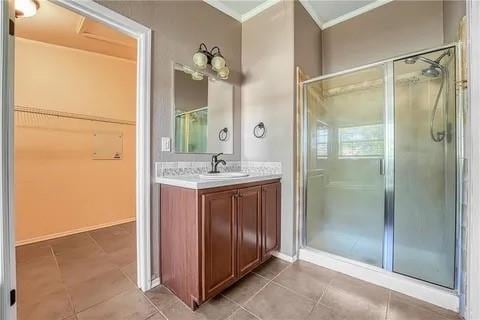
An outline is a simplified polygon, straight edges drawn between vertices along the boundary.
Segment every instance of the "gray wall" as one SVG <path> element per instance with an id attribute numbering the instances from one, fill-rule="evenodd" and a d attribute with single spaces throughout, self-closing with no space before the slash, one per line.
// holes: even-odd
<path id="1" fill-rule="evenodd" d="M 466 15 L 466 5 L 465 0 L 447 0 L 443 2 L 443 10 L 444 12 L 443 17 L 444 39 L 444 43 L 449 43 L 453 42 L 457 40 L 457 33 L 459 26 L 462 17 Z"/>
<path id="2" fill-rule="evenodd" d="M 323 73 L 326 74 L 355 67 L 407 53 L 443 45 L 443 1 L 394 1 L 378 8 L 326 29 L 322 31 L 323 43 Z"/>
<path id="3" fill-rule="evenodd" d="M 294 189 L 293 174 L 294 162 L 294 88 L 293 84 L 294 74 L 294 17 L 293 2 L 287 1 L 282 1 L 243 23 L 242 28 L 242 69 L 244 76 L 242 88 L 242 159 L 248 161 L 278 161 L 282 163 L 283 176 L 282 181 L 282 228 L 281 251 L 286 254 L 292 255 L 294 251 L 294 203 L 293 199 Z M 259 121 L 264 121 L 266 128 L 266 136 L 262 139 L 253 138 L 252 130 Z"/>
<path id="4" fill-rule="evenodd" d="M 241 24 L 237 21 L 207 4 L 202 1 L 98 1 L 103 5 L 152 29 L 153 33 L 152 88 L 152 164 L 157 161 L 208 161 L 211 156 L 166 153 L 161 151 L 160 136 L 171 136 L 172 130 L 172 62 L 176 62 L 186 65 L 192 66 L 192 56 L 201 42 L 205 42 L 209 48 L 216 45 L 220 47 L 231 71 L 230 82 L 235 85 L 234 94 L 234 154 L 224 158 L 232 160 L 240 160 L 240 139 L 241 135 L 240 126 L 241 38 Z M 158 185 L 152 184 L 152 271 L 156 277 L 159 272 L 159 190 Z"/>
<path id="5" fill-rule="evenodd" d="M 299 1 L 295 1 L 294 10 L 294 60 L 295 66 L 299 66 L 306 74 L 312 77 L 319 75 L 322 71 L 322 31 L 311 17 L 310 15 Z"/>

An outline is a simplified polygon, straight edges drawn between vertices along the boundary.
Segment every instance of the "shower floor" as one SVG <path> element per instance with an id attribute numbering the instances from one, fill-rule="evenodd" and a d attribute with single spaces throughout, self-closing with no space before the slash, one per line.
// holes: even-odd
<path id="1" fill-rule="evenodd" d="M 322 230 L 309 237 L 307 245 L 314 249 L 323 251 L 357 261 L 376 266 L 381 268 L 383 264 L 383 241 L 349 233 L 327 230 Z M 444 255 L 433 251 L 421 250 L 414 248 L 399 245 L 396 250 L 402 253 L 394 258 L 394 270 L 399 273 L 423 280 L 449 287 L 453 287 L 453 277 L 454 271 L 448 263 L 449 259 Z M 452 281 L 447 281 L 447 279 L 452 279 Z"/>

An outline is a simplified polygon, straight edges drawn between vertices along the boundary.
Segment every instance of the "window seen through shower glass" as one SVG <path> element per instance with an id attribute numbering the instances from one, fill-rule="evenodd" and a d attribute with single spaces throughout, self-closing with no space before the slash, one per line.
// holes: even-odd
<path id="1" fill-rule="evenodd" d="M 339 128 L 339 156 L 345 158 L 352 157 L 350 158 L 359 157 L 371 157 L 382 158 L 384 154 L 384 124 L 376 124 L 374 125 L 367 125 L 351 127 Z"/>
<path id="2" fill-rule="evenodd" d="M 384 86 L 384 67 L 380 66 L 313 82 L 306 86 L 307 140 L 309 148 L 307 152 L 306 231 L 306 246 L 381 267 L 383 259 L 384 215 L 384 177 L 380 171 L 380 164 L 384 156 L 384 111 L 385 107 Z"/>

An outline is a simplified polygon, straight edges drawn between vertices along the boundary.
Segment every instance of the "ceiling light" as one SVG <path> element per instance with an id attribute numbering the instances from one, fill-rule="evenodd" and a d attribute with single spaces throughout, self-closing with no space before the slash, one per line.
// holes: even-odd
<path id="1" fill-rule="evenodd" d="M 36 0 L 15 0 L 15 15 L 17 18 L 22 17 L 30 17 L 34 16 L 37 12 L 39 8 L 39 2 Z"/>

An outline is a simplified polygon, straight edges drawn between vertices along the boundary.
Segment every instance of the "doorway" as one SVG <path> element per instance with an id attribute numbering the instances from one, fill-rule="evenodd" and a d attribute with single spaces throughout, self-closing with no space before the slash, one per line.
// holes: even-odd
<path id="1" fill-rule="evenodd" d="M 133 100 L 133 106 L 137 109 L 133 113 L 133 120 L 124 121 L 120 123 L 108 122 L 108 120 L 126 120 L 110 115 L 106 116 L 65 110 L 51 110 L 42 105 L 19 105 L 16 109 L 8 110 L 10 121 L 5 120 L 6 128 L 10 127 L 10 136 L 13 137 L 13 116 L 17 117 L 17 122 L 29 126 L 35 126 L 39 127 L 51 125 L 66 131 L 76 131 L 67 122 L 72 123 L 76 122 L 86 124 L 100 123 L 104 126 L 133 126 L 133 136 L 127 144 L 134 147 L 130 155 L 134 163 L 131 181 L 133 185 L 133 205 L 130 205 L 134 215 L 128 219 L 137 221 L 136 226 L 128 225 L 118 225 L 110 234 L 125 232 L 133 236 L 129 245 L 135 247 L 138 254 L 130 266 L 138 270 L 137 280 L 131 283 L 145 291 L 152 286 L 150 267 L 150 161 L 149 155 L 150 121 L 150 54 L 151 31 L 147 28 L 98 4 L 92 1 L 71 1 L 67 0 L 54 2 L 65 9 L 83 16 L 85 21 L 91 20 L 92 24 L 103 24 L 117 33 L 121 32 L 132 37 L 137 46 L 133 50 L 133 56 L 138 60 L 133 69 L 133 85 L 136 90 L 136 96 Z M 90 150 L 91 161 L 107 161 L 99 158 L 113 152 L 116 161 L 123 156 L 122 151 L 118 152 L 118 140 L 127 139 L 127 136 L 117 135 L 118 130 L 97 130 L 91 135 L 90 146 L 99 150 L 98 159 L 93 159 L 96 153 Z M 100 227 L 110 225 L 112 222 L 100 223 L 90 220 L 90 226 L 76 228 L 62 232 L 47 232 L 48 235 L 32 236 L 22 230 L 19 235 L 28 235 L 19 240 L 19 244 L 23 244 L 43 240 L 47 240 L 50 253 L 55 250 L 51 241 L 58 241 L 60 236 L 72 233 L 71 237 L 82 238 L 79 242 L 84 244 L 87 235 L 99 244 L 100 238 L 91 234 L 77 232 L 86 231 L 95 226 Z M 15 288 L 15 272 L 9 272 L 5 265 L 10 264 L 11 268 L 15 268 L 15 255 L 12 249 L 10 254 L 3 255 L 11 258 L 2 261 L 2 273 L 5 277 L 1 284 L 12 282 L 12 287 Z M 4 227 L 5 233 L 3 240 L 7 247 L 13 248 L 16 236 L 12 222 L 10 228 Z M 9 187 L 11 193 L 10 197 L 14 196 L 13 179 L 13 165 L 5 172 L 12 177 Z M 30 259 L 32 255 L 19 255 L 19 263 L 24 259 Z M 13 205 L 8 216 L 12 221 L 15 215 Z M 13 306 L 9 312 L 9 318 L 14 319 L 15 310 Z M 11 291 L 9 301 L 15 301 L 15 291 Z M 13 150 L 13 139 L 8 142 Z M 127 147 L 126 141 L 119 145 Z M 63 142 L 63 146 L 72 144 Z M 90 25 L 91 30 L 97 27 Z M 80 90 L 76 95 L 81 95 Z M 22 139 L 22 134 L 17 138 Z M 117 147 L 112 147 L 116 142 Z M 31 139 L 23 139 L 24 142 Z"/>

